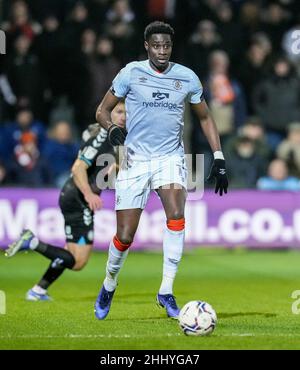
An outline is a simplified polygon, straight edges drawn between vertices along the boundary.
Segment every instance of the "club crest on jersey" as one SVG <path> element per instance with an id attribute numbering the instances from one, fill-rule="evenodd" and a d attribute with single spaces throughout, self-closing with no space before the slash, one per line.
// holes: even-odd
<path id="1" fill-rule="evenodd" d="M 170 94 L 168 93 L 162 93 L 158 91 L 159 92 L 152 93 L 152 97 L 156 100 L 159 101 L 164 99 L 168 99 Z"/>
<path id="2" fill-rule="evenodd" d="M 181 90 L 183 86 L 182 81 L 178 80 L 174 80 L 173 83 L 174 88 L 177 90 Z"/>

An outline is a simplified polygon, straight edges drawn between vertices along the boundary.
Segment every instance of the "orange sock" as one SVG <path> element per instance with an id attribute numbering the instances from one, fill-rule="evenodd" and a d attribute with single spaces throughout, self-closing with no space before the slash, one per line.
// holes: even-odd
<path id="1" fill-rule="evenodd" d="M 113 243 L 118 250 L 122 252 L 126 251 L 131 245 L 131 243 L 127 244 L 122 243 L 118 238 L 117 236 L 114 236 L 113 241 Z"/>
<path id="2" fill-rule="evenodd" d="M 174 231 L 180 231 L 184 230 L 185 226 L 185 218 L 180 218 L 182 219 L 172 220 L 168 220 L 167 222 L 167 226 L 169 230 Z"/>

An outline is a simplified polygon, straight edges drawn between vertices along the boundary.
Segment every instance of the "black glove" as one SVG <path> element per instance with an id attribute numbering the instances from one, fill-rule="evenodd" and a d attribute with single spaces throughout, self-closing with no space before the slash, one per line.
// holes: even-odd
<path id="1" fill-rule="evenodd" d="M 228 179 L 226 173 L 226 171 L 225 160 L 221 159 L 215 159 L 212 165 L 209 176 L 208 175 L 207 181 L 211 181 L 214 177 L 216 180 L 215 192 L 217 195 L 218 191 L 221 197 L 224 193 L 222 192 L 227 193 L 228 183 Z"/>
<path id="2" fill-rule="evenodd" d="M 113 124 L 109 127 L 108 132 L 108 137 L 111 144 L 112 145 L 114 146 L 123 145 L 125 141 L 127 133 L 126 129 L 118 126 L 114 124 Z"/>

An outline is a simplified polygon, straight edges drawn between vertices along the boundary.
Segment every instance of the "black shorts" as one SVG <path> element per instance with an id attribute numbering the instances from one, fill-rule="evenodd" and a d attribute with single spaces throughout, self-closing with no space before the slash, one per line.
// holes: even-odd
<path id="1" fill-rule="evenodd" d="M 59 204 L 65 221 L 65 229 L 66 241 L 71 243 L 75 243 L 80 245 L 93 244 L 94 236 L 94 212 L 90 210 L 81 193 L 74 184 L 71 178 L 64 186 L 60 194 L 59 200 Z"/>

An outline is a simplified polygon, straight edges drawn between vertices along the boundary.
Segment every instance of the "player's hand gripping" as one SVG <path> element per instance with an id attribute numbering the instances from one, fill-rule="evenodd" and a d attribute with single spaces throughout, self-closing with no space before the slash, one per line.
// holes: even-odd
<path id="1" fill-rule="evenodd" d="M 112 124 L 108 129 L 108 136 L 110 143 L 114 146 L 123 145 L 125 141 L 127 133 L 126 129 L 122 127 L 117 126 L 119 125 Z"/>
<path id="2" fill-rule="evenodd" d="M 208 175 L 207 181 L 211 181 L 214 177 L 216 180 L 215 191 L 216 195 L 219 191 L 220 196 L 222 196 L 224 191 L 225 195 L 227 193 L 228 183 L 228 177 L 227 179 L 225 160 L 221 159 L 215 159 L 212 165 L 209 176 Z"/>
<path id="3" fill-rule="evenodd" d="M 102 199 L 96 194 L 92 192 L 85 194 L 84 197 L 86 201 L 87 202 L 90 209 L 95 212 L 97 210 L 101 209 L 103 205 Z"/>

